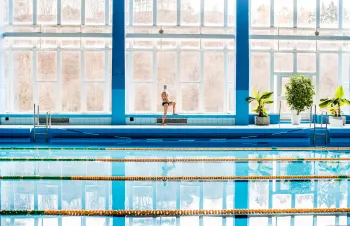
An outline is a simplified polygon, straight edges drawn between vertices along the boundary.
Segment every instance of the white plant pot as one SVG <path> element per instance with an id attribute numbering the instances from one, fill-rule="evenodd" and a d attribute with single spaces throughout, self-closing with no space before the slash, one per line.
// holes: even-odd
<path id="1" fill-rule="evenodd" d="M 292 113 L 292 119 L 291 117 L 292 125 L 300 125 L 301 119 L 301 114 L 297 115 L 296 111 L 295 113 Z"/>
<path id="2" fill-rule="evenodd" d="M 346 120 L 345 116 L 339 117 L 330 116 L 329 118 L 329 122 L 332 127 L 343 127 L 346 121 Z M 344 119 L 345 117 L 345 121 L 344 123 Z"/>

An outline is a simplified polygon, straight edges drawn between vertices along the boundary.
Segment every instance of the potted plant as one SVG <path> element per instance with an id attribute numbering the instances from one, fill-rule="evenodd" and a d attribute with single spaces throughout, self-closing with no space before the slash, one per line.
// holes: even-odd
<path id="1" fill-rule="evenodd" d="M 288 82 L 285 86 L 286 90 L 286 97 L 287 103 L 291 109 L 292 111 L 292 124 L 295 125 L 299 125 L 301 121 L 301 115 L 300 113 L 304 111 L 310 107 L 312 105 L 313 101 L 313 97 L 315 93 L 311 78 L 307 77 L 303 75 L 295 75 L 290 78 L 289 84 Z"/>
<path id="2" fill-rule="evenodd" d="M 329 112 L 334 115 L 329 118 L 329 123 L 333 126 L 337 127 L 341 127 L 346 124 L 346 117 L 340 115 L 342 114 L 341 107 L 345 105 L 350 105 L 350 104 L 349 100 L 345 99 L 344 96 L 344 91 L 342 86 L 338 86 L 335 92 L 335 94 L 333 98 L 323 99 L 319 100 L 322 102 L 319 105 L 320 108 L 329 108 Z"/>
<path id="3" fill-rule="evenodd" d="M 254 88 L 253 93 L 254 97 L 250 97 L 246 98 L 246 101 L 249 103 L 255 102 L 257 103 L 257 107 L 253 111 L 259 115 L 255 116 L 255 124 L 258 125 L 269 125 L 270 123 L 270 119 L 266 110 L 265 105 L 274 103 L 273 102 L 273 100 L 271 98 L 273 92 L 264 92 L 260 94 L 260 92 L 255 89 Z"/>

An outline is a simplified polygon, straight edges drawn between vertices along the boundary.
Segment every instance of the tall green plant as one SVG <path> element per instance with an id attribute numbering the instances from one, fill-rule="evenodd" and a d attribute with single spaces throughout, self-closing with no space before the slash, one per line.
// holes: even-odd
<path id="1" fill-rule="evenodd" d="M 291 109 L 296 111 L 298 116 L 300 112 L 304 111 L 312 105 L 313 101 L 313 96 L 315 95 L 314 86 L 313 86 L 311 78 L 307 77 L 303 75 L 295 75 L 290 78 L 289 84 L 288 82 L 285 86 L 286 90 L 286 98 L 287 102 Z"/>
<path id="2" fill-rule="evenodd" d="M 333 98 L 325 99 L 321 99 L 321 103 L 319 105 L 320 108 L 325 108 L 329 107 L 331 109 L 329 109 L 331 113 L 332 114 L 336 117 L 340 117 L 341 115 L 341 107 L 345 105 L 350 105 L 350 101 L 344 98 L 344 91 L 342 86 L 338 86 L 335 92 L 335 94 Z"/>
<path id="3" fill-rule="evenodd" d="M 274 103 L 273 102 L 273 100 L 271 98 L 273 92 L 263 92 L 262 94 L 254 88 L 253 93 L 254 97 L 250 97 L 246 98 L 246 100 L 248 103 L 257 102 L 258 106 L 253 111 L 258 114 L 259 117 L 267 117 L 268 115 L 267 110 L 265 107 L 265 105 Z"/>

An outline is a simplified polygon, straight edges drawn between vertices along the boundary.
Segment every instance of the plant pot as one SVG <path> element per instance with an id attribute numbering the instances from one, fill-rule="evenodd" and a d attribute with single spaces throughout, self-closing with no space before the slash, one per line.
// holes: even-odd
<path id="1" fill-rule="evenodd" d="M 345 125 L 346 121 L 346 120 L 345 116 L 338 117 L 330 116 L 329 118 L 329 122 L 332 127 L 343 127 Z"/>
<path id="2" fill-rule="evenodd" d="M 265 126 L 270 124 L 270 118 L 269 116 L 265 117 L 263 117 L 255 116 L 255 125 L 261 126 Z"/>
<path id="3" fill-rule="evenodd" d="M 297 113 L 292 113 L 291 122 L 292 120 L 292 125 L 300 125 L 301 119 L 301 115 L 299 114 L 298 116 Z"/>

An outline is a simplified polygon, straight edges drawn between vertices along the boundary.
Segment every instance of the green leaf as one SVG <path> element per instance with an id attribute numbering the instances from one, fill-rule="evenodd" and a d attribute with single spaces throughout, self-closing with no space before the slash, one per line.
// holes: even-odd
<path id="1" fill-rule="evenodd" d="M 271 97 L 273 94 L 273 92 L 263 92 L 262 96 L 261 94 L 261 99 L 267 99 L 271 98 Z"/>
<path id="2" fill-rule="evenodd" d="M 333 99 L 322 99 L 320 104 L 319 105 L 320 108 L 324 108 L 328 107 L 333 103 Z"/>
<path id="3" fill-rule="evenodd" d="M 342 99 L 343 103 L 343 104 L 350 105 L 350 101 L 346 99 Z"/>
<path id="4" fill-rule="evenodd" d="M 267 100 L 263 102 L 266 104 L 273 104 L 275 102 L 272 100 Z"/>
<path id="5" fill-rule="evenodd" d="M 248 97 L 247 99 L 246 97 L 246 101 L 249 103 L 250 103 L 256 100 L 256 99 L 252 97 Z"/>
<path id="6" fill-rule="evenodd" d="M 338 86 L 335 93 L 335 97 L 340 99 L 344 97 L 344 91 L 342 86 Z"/>

